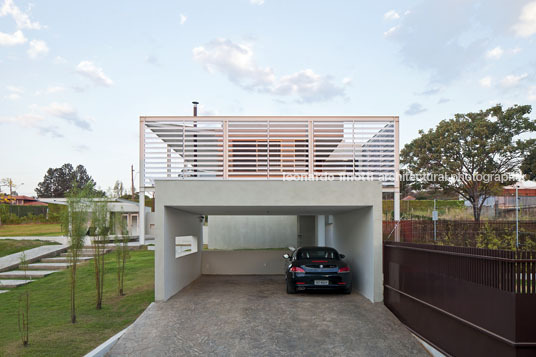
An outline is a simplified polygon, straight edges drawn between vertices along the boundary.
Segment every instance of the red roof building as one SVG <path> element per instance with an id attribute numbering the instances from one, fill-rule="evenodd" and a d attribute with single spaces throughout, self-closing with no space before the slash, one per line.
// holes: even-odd
<path id="1" fill-rule="evenodd" d="M 48 206 L 48 204 L 43 202 L 38 201 L 37 199 L 32 197 L 21 195 L 17 196 L 14 196 L 15 200 L 14 204 L 16 205 L 31 206 Z"/>

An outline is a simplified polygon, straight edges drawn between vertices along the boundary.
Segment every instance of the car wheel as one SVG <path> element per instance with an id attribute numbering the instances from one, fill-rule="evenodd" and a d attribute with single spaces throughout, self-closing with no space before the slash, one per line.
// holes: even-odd
<path id="1" fill-rule="evenodd" d="M 287 289 L 287 294 L 295 294 L 296 292 L 296 288 L 288 279 L 287 281 L 287 285 L 286 283 Z"/>
<path id="2" fill-rule="evenodd" d="M 350 287 L 346 287 L 343 291 L 344 294 L 351 294 L 352 290 L 352 289 L 351 285 Z"/>

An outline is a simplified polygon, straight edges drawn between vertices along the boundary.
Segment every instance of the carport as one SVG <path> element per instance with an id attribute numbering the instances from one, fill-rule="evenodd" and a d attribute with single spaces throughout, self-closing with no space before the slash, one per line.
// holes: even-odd
<path id="1" fill-rule="evenodd" d="M 225 258 L 203 251 L 203 216 L 208 215 L 282 215 L 315 216 L 317 224 L 316 244 L 331 246 L 346 254 L 353 271 L 354 290 L 373 302 L 383 301 L 382 272 L 381 201 L 382 183 L 375 181 L 333 181 L 233 180 L 176 180 L 156 179 L 155 184 L 156 208 L 155 297 L 158 302 L 167 300 L 200 277 L 203 273 L 231 275 L 256 274 L 283 274 L 284 260 L 280 255 L 259 255 L 252 251 L 237 251 Z M 186 251 L 176 251 L 177 237 L 188 237 L 193 241 L 192 248 Z M 324 234 L 328 224 L 331 234 Z M 215 265 L 224 268 L 214 269 Z"/>

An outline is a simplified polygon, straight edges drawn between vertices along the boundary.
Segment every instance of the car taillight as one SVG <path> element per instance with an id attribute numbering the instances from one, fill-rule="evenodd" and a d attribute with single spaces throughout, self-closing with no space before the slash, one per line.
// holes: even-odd
<path id="1" fill-rule="evenodd" d="M 339 268 L 338 272 L 341 273 L 348 273 L 350 272 L 350 268 L 348 267 L 341 267 L 343 268 Z"/>
<path id="2" fill-rule="evenodd" d="M 300 267 L 291 267 L 290 270 L 290 272 L 299 273 L 303 273 L 305 272 L 304 269 L 303 269 Z"/>

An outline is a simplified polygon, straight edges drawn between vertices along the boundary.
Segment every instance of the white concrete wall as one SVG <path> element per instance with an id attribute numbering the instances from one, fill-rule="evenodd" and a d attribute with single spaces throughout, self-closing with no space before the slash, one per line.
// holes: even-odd
<path id="1" fill-rule="evenodd" d="M 155 242 L 155 301 L 164 301 L 168 299 L 180 290 L 198 278 L 201 274 L 202 236 L 202 222 L 200 222 L 199 215 L 186 212 L 173 208 L 159 205 L 157 208 L 157 236 Z M 198 248 L 198 252 L 178 257 L 176 257 L 176 236 L 188 236 L 197 236 Z"/>
<path id="2" fill-rule="evenodd" d="M 333 246 L 341 253 L 347 256 L 346 260 L 351 264 L 353 279 L 353 288 L 373 302 L 378 302 L 383 300 L 382 246 L 381 223 L 381 204 L 379 209 L 371 207 L 362 208 L 343 214 L 337 214 L 333 216 Z"/>
<path id="3" fill-rule="evenodd" d="M 154 237 L 156 234 L 156 214 L 157 213 L 148 211 L 145 215 L 145 234 L 148 236 Z"/>
<path id="4" fill-rule="evenodd" d="M 240 249 L 284 248 L 297 245 L 297 216 L 223 216 L 211 215 L 208 220 L 208 249 Z"/>
<path id="5" fill-rule="evenodd" d="M 207 180 L 186 180 L 182 181 L 156 180 L 156 223 L 157 227 L 155 275 L 156 300 L 166 300 L 200 275 L 202 270 L 202 227 L 198 215 L 301 215 L 306 216 L 333 215 L 332 237 L 327 238 L 334 241 L 334 246 L 348 255 L 353 265 L 357 291 L 372 301 L 382 301 L 383 297 L 382 251 L 381 232 L 381 182 L 328 182 L 322 181 L 302 182 L 269 181 L 257 180 L 245 181 L 223 180 L 219 181 Z M 181 235 L 198 235 L 199 252 L 176 259 L 174 255 L 175 250 L 171 238 Z"/>
<path id="6" fill-rule="evenodd" d="M 283 275 L 287 261 L 283 258 L 283 254 L 288 253 L 290 254 L 289 250 L 236 250 L 228 251 L 204 251 L 202 255 L 202 274 L 217 275 Z"/>

